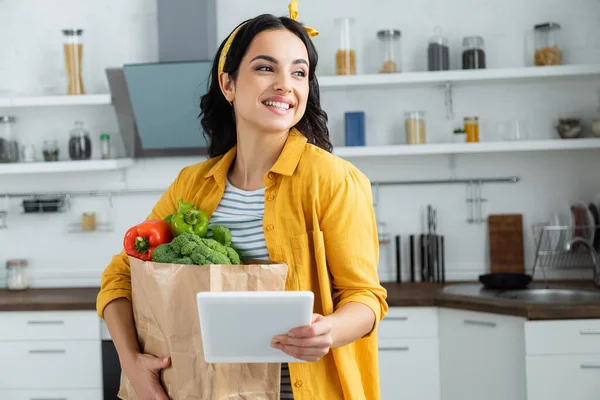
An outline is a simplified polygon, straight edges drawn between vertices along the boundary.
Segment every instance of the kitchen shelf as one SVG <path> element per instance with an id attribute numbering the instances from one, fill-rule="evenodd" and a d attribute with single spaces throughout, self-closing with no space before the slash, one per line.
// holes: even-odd
<path id="1" fill-rule="evenodd" d="M 17 107 L 43 107 L 62 106 L 111 105 L 112 103 L 112 99 L 110 94 L 88 94 L 86 95 L 66 95 L 44 96 L 30 96 L 0 97 L 0 108 Z"/>
<path id="2" fill-rule="evenodd" d="M 133 159 L 127 158 L 122 159 L 102 160 L 68 161 L 48 162 L 22 163 L 14 163 L 0 164 L 0 175 L 35 174 L 48 173 L 82 172 L 105 171 L 110 171 L 124 169 L 133 165 Z"/>
<path id="3" fill-rule="evenodd" d="M 416 145 L 363 146 L 340 147 L 334 147 L 333 153 L 342 158 L 358 158 L 411 155 L 467 154 L 515 152 L 540 151 L 575 150 L 583 150 L 600 149 L 600 138 L 584 138 L 582 139 L 567 139 L 545 140 L 489 142 L 469 143 L 443 143 Z"/>
<path id="4" fill-rule="evenodd" d="M 347 76 L 318 76 L 320 88 L 355 88 L 379 86 L 408 85 L 441 85 L 452 83 L 483 82 L 529 80 L 575 77 L 582 77 L 600 75 L 600 65 L 568 65 L 556 66 L 509 68 L 466 70 L 407 72 L 387 74 L 370 74 Z"/>

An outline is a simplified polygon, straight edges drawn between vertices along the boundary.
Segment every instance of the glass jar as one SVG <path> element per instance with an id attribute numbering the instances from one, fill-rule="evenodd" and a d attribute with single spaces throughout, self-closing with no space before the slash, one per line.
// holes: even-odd
<path id="1" fill-rule="evenodd" d="M 463 39 L 462 68 L 466 70 L 471 69 L 482 69 L 486 68 L 486 58 L 484 46 L 484 39 L 480 36 L 468 36 Z"/>
<path id="2" fill-rule="evenodd" d="M 479 142 L 479 122 L 478 117 L 474 116 L 469 117 L 464 117 L 464 129 L 466 136 L 466 142 Z"/>
<path id="3" fill-rule="evenodd" d="M 75 30 L 71 29 L 66 29 L 62 31 L 63 33 L 63 49 L 65 60 L 65 64 L 67 80 L 67 93 L 70 95 L 78 95 L 85 94 L 82 78 L 82 57 L 83 49 L 82 38 L 83 30 L 79 29 Z"/>
<path id="4" fill-rule="evenodd" d="M 110 135 L 106 133 L 104 133 L 100 135 L 101 150 L 101 158 L 105 160 L 106 159 L 110 159 Z"/>
<path id="5" fill-rule="evenodd" d="M 13 116 L 0 116 L 0 163 L 10 163 L 19 161 L 20 146 L 14 131 L 14 124 L 17 119 Z"/>
<path id="6" fill-rule="evenodd" d="M 43 153 L 44 161 L 58 161 L 59 159 L 59 153 L 58 142 L 55 140 L 44 140 L 43 145 Z"/>
<path id="7" fill-rule="evenodd" d="M 96 214 L 93 212 L 85 212 L 82 214 L 81 225 L 81 230 L 85 232 L 94 231 L 96 230 Z"/>
<path id="8" fill-rule="evenodd" d="M 547 23 L 535 25 L 534 30 L 535 38 L 534 36 L 535 43 L 534 64 L 537 66 L 562 65 L 563 61 L 563 53 L 561 49 L 561 39 L 560 41 L 561 28 L 558 23 L 550 22 Z"/>
<path id="9" fill-rule="evenodd" d="M 380 44 L 381 66 L 379 72 L 382 73 L 397 73 L 401 71 L 401 31 L 397 30 L 393 30 L 382 30 L 377 32 L 377 36 Z"/>
<path id="10" fill-rule="evenodd" d="M 450 64 L 449 39 L 442 34 L 442 30 L 440 27 L 436 27 L 434 31 L 434 36 L 430 37 L 428 48 L 428 71 L 442 71 L 450 69 Z"/>
<path id="11" fill-rule="evenodd" d="M 83 121 L 74 121 L 75 128 L 70 131 L 69 148 L 69 155 L 72 160 L 86 160 L 91 158 L 92 146 L 89 132 L 83 128 Z"/>
<path id="12" fill-rule="evenodd" d="M 352 26 L 354 25 L 354 19 L 350 17 L 344 17 L 334 20 L 339 30 L 339 35 L 340 41 L 338 50 L 336 52 L 336 75 L 356 75 L 356 53 Z"/>
<path id="13" fill-rule="evenodd" d="M 28 266 L 27 260 L 21 259 L 16 259 L 12 260 L 7 260 L 6 264 L 7 282 L 7 288 L 10 290 L 24 290 L 28 288 L 27 264 Z"/>
<path id="14" fill-rule="evenodd" d="M 405 113 L 405 120 L 406 142 L 408 144 L 426 144 L 425 119 L 425 111 L 412 111 Z"/>

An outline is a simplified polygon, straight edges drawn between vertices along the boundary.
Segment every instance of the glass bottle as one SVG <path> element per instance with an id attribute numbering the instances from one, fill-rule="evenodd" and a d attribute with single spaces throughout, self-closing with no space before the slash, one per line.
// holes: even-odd
<path id="1" fill-rule="evenodd" d="M 104 159 L 110 159 L 110 136 L 108 133 L 104 133 L 100 135 L 101 151 L 101 158 Z"/>
<path id="2" fill-rule="evenodd" d="M 7 260 L 6 264 L 7 282 L 7 288 L 10 290 L 24 290 L 28 288 L 27 265 L 28 265 L 27 260 L 19 259 L 12 260 Z"/>
<path id="3" fill-rule="evenodd" d="M 0 116 L 0 163 L 10 163 L 19 161 L 19 156 L 20 146 L 13 128 L 16 120 L 15 116 Z"/>
<path id="4" fill-rule="evenodd" d="M 76 30 L 70 29 L 63 30 L 63 47 L 67 79 L 67 93 L 70 95 L 78 95 L 85 94 L 82 78 L 82 57 L 83 49 L 82 38 L 83 30 L 79 29 Z"/>
<path id="5" fill-rule="evenodd" d="M 466 134 L 466 142 L 479 142 L 479 122 L 478 117 L 474 116 L 470 117 L 464 117 L 464 130 Z"/>
<path id="6" fill-rule="evenodd" d="M 447 37 L 443 36 L 441 27 L 435 27 L 434 34 L 429 40 L 428 51 L 428 71 L 442 71 L 450 69 L 449 41 Z"/>
<path id="7" fill-rule="evenodd" d="M 405 120 L 406 142 L 408 144 L 426 144 L 425 119 L 425 112 L 421 111 L 413 111 L 405 113 Z"/>
<path id="8" fill-rule="evenodd" d="M 343 17 L 335 20 L 335 22 L 339 30 L 340 40 L 339 48 L 336 52 L 336 75 L 356 75 L 356 53 L 352 27 L 354 24 L 354 19 L 350 17 Z"/>
<path id="9" fill-rule="evenodd" d="M 69 155 L 72 160 L 86 160 L 91 158 L 92 148 L 90 136 L 88 131 L 83 128 L 83 121 L 75 121 L 75 128 L 70 131 L 69 148 Z"/>
<path id="10" fill-rule="evenodd" d="M 464 70 L 473 69 L 482 69 L 486 68 L 486 56 L 484 46 L 484 39 L 480 36 L 470 36 L 464 38 L 463 42 L 462 65 Z"/>
<path id="11" fill-rule="evenodd" d="M 379 40 L 380 44 L 381 62 L 380 73 L 396 73 L 401 71 L 401 31 L 397 30 L 393 30 L 382 30 L 377 32 L 377 36 Z"/>
<path id="12" fill-rule="evenodd" d="M 561 49 L 561 42 L 560 38 L 561 32 L 561 27 L 558 23 L 552 22 L 535 25 L 534 29 L 535 39 L 535 43 L 534 64 L 537 66 L 562 65 L 563 61 L 563 53 Z"/>

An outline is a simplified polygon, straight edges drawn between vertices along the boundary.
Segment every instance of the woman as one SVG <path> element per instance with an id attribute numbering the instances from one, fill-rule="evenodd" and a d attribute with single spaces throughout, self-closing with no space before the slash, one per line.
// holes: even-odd
<path id="1" fill-rule="evenodd" d="M 220 47 L 214 62 L 208 93 L 201 100 L 201 121 L 209 142 L 209 160 L 184 168 L 157 203 L 148 218 L 163 218 L 176 210 L 178 197 L 193 202 L 211 218 L 211 223 L 230 226 L 234 244 L 245 257 L 269 258 L 289 265 L 286 290 L 310 290 L 316 295 L 312 325 L 295 329 L 283 336 L 273 338 L 272 346 L 307 363 L 294 363 L 282 366 L 281 398 L 336 400 L 341 399 L 379 399 L 378 361 L 375 327 L 387 312 L 386 291 L 380 286 L 377 274 L 378 242 L 369 180 L 351 164 L 332 155 L 325 112 L 320 108 L 318 83 L 315 74 L 317 54 L 309 36 L 316 33 L 296 22 L 295 2 L 290 5 L 292 18 L 261 15 L 240 25 Z M 104 272 L 97 306 L 99 314 L 106 322 L 118 352 L 124 372 L 142 399 L 167 399 L 159 381 L 159 371 L 169 365 L 169 359 L 140 353 L 132 315 L 130 273 L 127 257 L 123 253 L 115 256 Z"/>

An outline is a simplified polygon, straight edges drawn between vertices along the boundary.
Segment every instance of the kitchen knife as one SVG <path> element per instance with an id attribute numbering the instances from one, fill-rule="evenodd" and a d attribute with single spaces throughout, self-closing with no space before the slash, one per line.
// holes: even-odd
<path id="1" fill-rule="evenodd" d="M 410 247 L 409 251 L 410 257 L 410 276 L 411 282 L 415 282 L 415 262 L 414 239 L 414 235 L 410 235 L 410 241 L 409 243 Z"/>
<path id="2" fill-rule="evenodd" d="M 400 235 L 396 235 L 395 239 L 396 251 L 396 273 L 397 275 L 396 280 L 397 284 L 402 282 L 401 273 L 401 237 Z"/>

